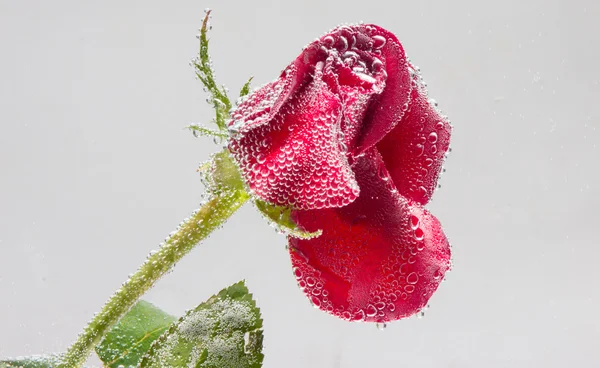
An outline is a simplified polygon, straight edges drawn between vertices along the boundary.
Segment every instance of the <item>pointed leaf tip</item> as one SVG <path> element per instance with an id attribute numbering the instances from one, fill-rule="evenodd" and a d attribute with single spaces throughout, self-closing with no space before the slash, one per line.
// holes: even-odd
<path id="1" fill-rule="evenodd" d="M 215 122 L 220 130 L 226 130 L 226 121 L 229 117 L 229 111 L 232 106 L 230 101 L 224 88 L 220 89 L 216 83 L 209 55 L 208 46 L 209 42 L 207 36 L 208 26 L 208 22 L 211 10 L 207 9 L 200 31 L 200 46 L 198 56 L 192 62 L 197 76 L 211 96 L 208 100 L 215 110 Z"/>
<path id="2" fill-rule="evenodd" d="M 245 83 L 240 91 L 240 97 L 243 97 L 249 94 L 250 90 L 251 83 L 253 79 L 253 77 L 254 76 L 250 77 L 248 81 Z"/>

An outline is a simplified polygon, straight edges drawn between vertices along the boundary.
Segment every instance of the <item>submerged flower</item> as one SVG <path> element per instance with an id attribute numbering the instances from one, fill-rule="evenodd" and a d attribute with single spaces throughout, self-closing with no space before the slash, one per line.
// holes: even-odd
<path id="1" fill-rule="evenodd" d="M 343 319 L 382 322 L 404 318 L 422 310 L 450 267 L 450 247 L 438 220 L 423 208 L 433 194 L 449 143 L 451 126 L 429 101 L 418 70 L 407 60 L 401 44 L 393 34 L 375 25 L 341 26 L 308 45 L 277 79 L 252 93 L 234 110 L 229 127 L 232 132 L 229 147 L 249 188 L 256 197 L 273 205 L 292 207 L 291 217 L 301 229 L 312 232 L 323 230 L 321 235 L 311 239 L 288 238 L 294 272 L 300 286 L 314 305 Z"/>

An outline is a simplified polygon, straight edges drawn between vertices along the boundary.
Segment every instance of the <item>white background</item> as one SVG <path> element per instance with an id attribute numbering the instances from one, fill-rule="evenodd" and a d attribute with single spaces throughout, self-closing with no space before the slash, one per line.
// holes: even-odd
<path id="1" fill-rule="evenodd" d="M 213 114 L 188 62 L 197 50 L 196 34 L 206 7 L 214 8 L 211 48 L 218 79 L 235 93 L 251 74 L 257 86 L 271 80 L 300 52 L 301 47 L 340 23 L 362 21 L 379 24 L 397 34 L 414 63 L 420 66 L 432 96 L 455 125 L 447 170 L 429 208 L 440 219 L 453 245 L 454 268 L 432 299 L 426 317 L 395 322 L 382 332 L 371 324 L 350 324 L 313 309 L 294 282 L 283 236 L 277 235 L 249 205 L 244 208 L 219 231 L 187 257 L 147 295 L 147 299 L 174 314 L 180 314 L 224 287 L 245 277 L 264 315 L 266 368 L 461 367 L 598 367 L 600 338 L 599 216 L 600 197 L 600 113 L 597 106 L 600 93 L 600 4 L 594 1 L 316 1 L 22 1 L 0 0 L 0 357 L 65 350 L 95 311 L 173 228 L 199 204 L 202 188 L 195 167 L 217 149 L 209 139 L 196 139 L 181 127 L 193 122 L 208 122 Z"/>

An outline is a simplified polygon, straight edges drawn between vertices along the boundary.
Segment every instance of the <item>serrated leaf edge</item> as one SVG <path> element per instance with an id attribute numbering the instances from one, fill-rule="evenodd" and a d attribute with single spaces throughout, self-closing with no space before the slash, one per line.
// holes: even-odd
<path id="1" fill-rule="evenodd" d="M 258 330 L 263 331 L 263 322 L 262 315 L 258 306 L 257 306 L 252 293 L 250 293 L 246 285 L 245 280 L 242 280 L 219 291 L 218 293 L 213 295 L 196 307 L 189 310 L 175 322 L 158 338 L 153 342 L 147 352 L 142 356 L 138 365 L 138 368 L 143 367 L 147 359 L 151 359 L 151 355 L 153 354 L 155 349 L 159 348 L 160 344 L 165 342 L 166 339 L 178 329 L 186 318 L 193 313 L 203 304 L 210 303 L 213 299 L 217 298 L 220 293 L 226 290 L 230 289 L 239 285 L 243 286 L 245 293 L 250 299 L 251 306 L 257 309 L 259 317 L 257 321 L 261 327 L 255 329 L 247 332 L 255 332 Z"/>

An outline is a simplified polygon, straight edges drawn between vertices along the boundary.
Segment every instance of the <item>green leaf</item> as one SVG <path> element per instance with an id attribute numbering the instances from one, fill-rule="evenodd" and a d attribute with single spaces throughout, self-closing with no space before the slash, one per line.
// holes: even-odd
<path id="1" fill-rule="evenodd" d="M 207 25 L 211 11 L 207 10 L 200 32 L 200 43 L 199 56 L 191 61 L 195 69 L 196 74 L 206 89 L 211 95 L 209 101 L 214 107 L 216 114 L 215 121 L 220 130 L 226 131 L 226 121 L 229 117 L 229 111 L 232 106 L 224 88 L 219 89 L 216 84 L 208 51 Z"/>
<path id="2" fill-rule="evenodd" d="M 251 81 L 253 80 L 253 77 L 250 77 L 248 81 L 245 83 L 240 91 L 240 97 L 243 97 L 249 94 L 250 90 Z"/>
<path id="3" fill-rule="evenodd" d="M 223 290 L 185 315 L 164 334 L 154 342 L 147 354 L 143 357 L 140 366 L 142 368 L 160 368 L 164 367 L 177 368 L 261 368 L 263 359 L 262 348 L 263 333 L 260 312 L 245 285 L 242 281 Z"/>
<path id="4" fill-rule="evenodd" d="M 105 365 L 111 368 L 137 366 L 143 354 L 147 352 L 153 342 L 164 333 L 177 318 L 164 312 L 150 303 L 142 300 L 137 303 L 126 315 L 122 317 L 96 348 L 96 352 Z"/>
<path id="5" fill-rule="evenodd" d="M 308 232 L 300 229 L 296 223 L 292 220 L 291 215 L 292 207 L 287 207 L 272 205 L 261 200 L 255 199 L 255 205 L 259 210 L 272 224 L 276 228 L 285 233 L 287 233 L 291 236 L 303 239 L 309 239 L 317 237 L 322 234 L 322 230 L 320 229 L 314 232 Z"/>
<path id="6" fill-rule="evenodd" d="M 1 361 L 0 362 L 0 368 L 51 368 L 55 367 L 62 362 L 61 355 L 53 354 L 55 355 L 43 355 L 26 357 L 22 357 Z"/>

